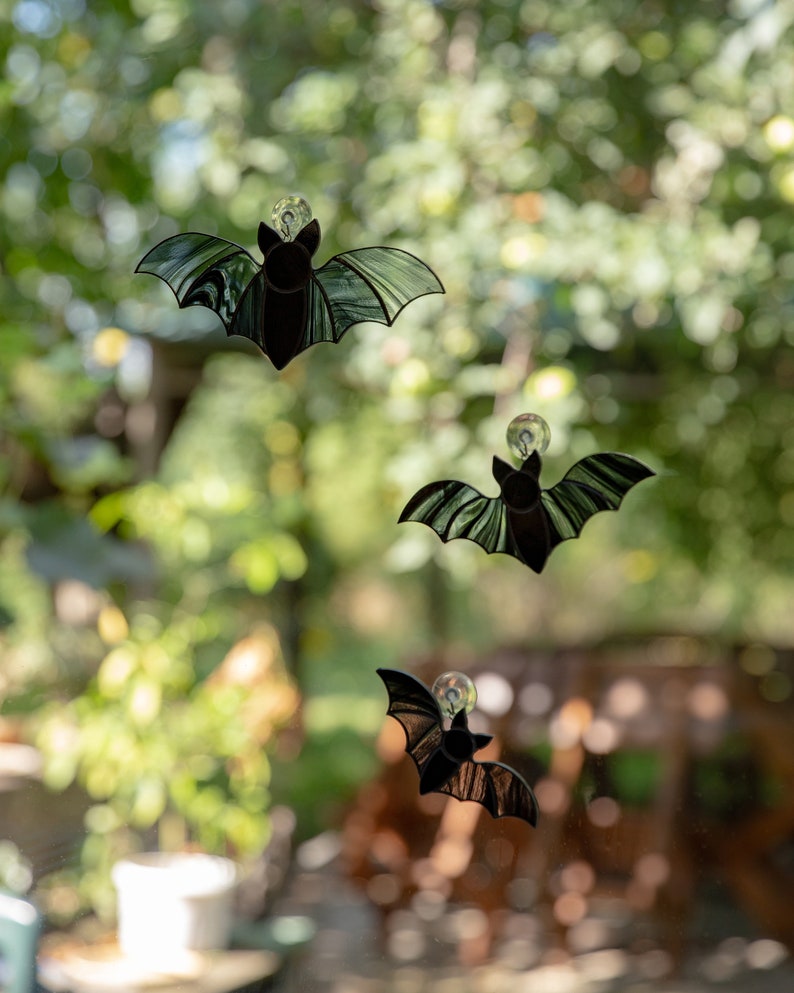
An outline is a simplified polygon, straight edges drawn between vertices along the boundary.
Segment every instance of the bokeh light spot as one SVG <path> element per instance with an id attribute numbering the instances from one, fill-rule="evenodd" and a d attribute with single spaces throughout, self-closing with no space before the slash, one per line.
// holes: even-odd
<path id="1" fill-rule="evenodd" d="M 572 926 L 581 920 L 587 912 L 587 901 L 581 893 L 571 891 L 561 894 L 555 901 L 553 905 L 553 915 L 562 926 Z"/>
<path id="2" fill-rule="evenodd" d="M 596 798 L 588 804 L 586 812 L 588 818 L 593 825 L 600 828 L 606 828 L 614 826 L 618 821 L 620 817 L 620 806 L 613 798 L 601 796 Z"/>
<path id="3" fill-rule="evenodd" d="M 115 645 L 125 640 L 129 633 L 128 625 L 125 617 L 121 610 L 113 604 L 107 604 L 100 610 L 97 620 L 97 630 L 102 641 L 109 645 Z"/>
<path id="4" fill-rule="evenodd" d="M 750 943 L 747 947 L 745 957 L 749 967 L 756 969 L 771 969 L 782 963 L 789 956 L 786 948 L 781 942 L 770 939 L 760 939 Z"/>
<path id="5" fill-rule="evenodd" d="M 397 902 L 402 892 L 402 886 L 397 876 L 387 873 L 382 873 L 372 877 L 368 882 L 366 888 L 367 895 L 377 906 L 388 906 Z"/>
<path id="6" fill-rule="evenodd" d="M 615 749 L 619 743 L 621 734 L 616 724 L 607 718 L 596 718 L 585 731 L 582 737 L 582 741 L 586 749 L 594 754 L 607 754 Z"/>
<path id="7" fill-rule="evenodd" d="M 547 684 L 539 682 L 532 682 L 525 685 L 519 693 L 519 707 L 526 714 L 532 716 L 541 716 L 551 709 L 554 699 L 552 690 Z"/>
<path id="8" fill-rule="evenodd" d="M 765 124 L 763 130 L 764 139 L 771 150 L 777 153 L 789 151 L 794 147 L 794 119 L 784 115 L 776 115 Z"/>
<path id="9" fill-rule="evenodd" d="M 524 389 L 525 394 L 534 396 L 547 401 L 558 400 L 568 396 L 576 389 L 577 381 L 575 373 L 566 366 L 549 366 L 532 374 L 527 380 Z"/>
<path id="10" fill-rule="evenodd" d="M 559 817 L 564 813 L 569 804 L 569 795 L 567 790 L 561 782 L 548 778 L 543 778 L 534 787 L 540 810 L 543 814 L 553 817 Z"/>
<path id="11" fill-rule="evenodd" d="M 713 722 L 721 720 L 728 713 L 729 703 L 726 693 L 722 687 L 713 682 L 703 681 L 696 684 L 690 691 L 687 698 L 687 706 L 691 714 L 700 720 L 707 722 Z"/>
<path id="12" fill-rule="evenodd" d="M 649 703 L 648 691 L 639 680 L 631 677 L 626 677 L 618 680 L 610 687 L 606 699 L 606 707 L 612 715 L 625 720 L 638 717 L 646 708 Z"/>
<path id="13" fill-rule="evenodd" d="M 758 643 L 753 643 L 744 648 L 739 655 L 739 662 L 742 668 L 749 674 L 755 676 L 762 676 L 774 669 L 776 662 L 776 654 L 770 646 Z"/>
<path id="14" fill-rule="evenodd" d="M 580 740 L 584 732 L 590 725 L 593 713 L 591 704 L 583 698 L 572 698 L 565 703 L 552 721 L 549 728 L 549 737 L 555 748 L 570 748 Z"/>
<path id="15" fill-rule="evenodd" d="M 511 708 L 514 696 L 513 691 L 508 681 L 498 673 L 492 672 L 487 672 L 477 677 L 477 693 L 476 697 L 480 709 L 489 716 L 498 717 L 507 713 Z"/>
<path id="16" fill-rule="evenodd" d="M 595 883 L 595 872 L 591 864 L 584 860 L 577 860 L 570 863 L 562 870 L 560 878 L 564 890 L 586 894 L 591 891 Z"/>
<path id="17" fill-rule="evenodd" d="M 648 853 L 641 856 L 635 864 L 634 871 L 636 878 L 645 886 L 657 888 L 665 883 L 669 877 L 670 871 L 670 864 L 668 859 L 660 853 Z"/>
<path id="18" fill-rule="evenodd" d="M 97 363 L 105 367 L 112 368 L 116 366 L 121 362 L 128 350 L 130 341 L 129 336 L 124 330 L 116 327 L 105 327 L 96 334 L 92 342 L 92 356 Z"/>

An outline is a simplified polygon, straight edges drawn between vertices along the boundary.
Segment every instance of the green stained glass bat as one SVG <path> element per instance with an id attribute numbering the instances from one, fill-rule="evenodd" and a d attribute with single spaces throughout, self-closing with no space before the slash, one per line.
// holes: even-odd
<path id="1" fill-rule="evenodd" d="M 549 489 L 542 489 L 539 482 L 542 463 L 538 451 L 533 451 L 517 470 L 495 455 L 491 472 L 501 489 L 499 497 L 489 498 L 466 483 L 451 480 L 430 483 L 418 491 L 403 509 L 399 522 L 418 521 L 431 527 L 444 542 L 458 538 L 472 539 L 489 553 L 499 552 L 512 555 L 537 573 L 542 571 L 551 552 L 562 541 L 578 537 L 587 521 L 596 513 L 606 510 L 617 510 L 627 492 L 637 483 L 657 473 L 631 455 L 604 453 L 588 456 L 576 463 L 559 483 Z"/>
<path id="2" fill-rule="evenodd" d="M 287 238 L 263 222 L 259 223 L 258 244 L 264 257 L 261 263 L 239 245 L 214 236 L 191 232 L 170 237 L 152 248 L 139 263 L 135 271 L 153 274 L 168 284 L 182 308 L 195 305 L 207 307 L 219 315 L 229 335 L 240 335 L 254 341 L 280 371 L 297 355 L 317 342 L 337 342 L 353 324 L 370 321 L 391 325 L 408 302 L 427 294 L 444 292 L 442 284 L 426 264 L 406 251 L 387 247 L 365 248 L 338 254 L 316 270 L 311 261 L 321 242 L 320 224 L 314 219 L 295 232 L 296 222 L 312 216 L 307 203 L 297 198 L 286 198 L 274 207 L 274 219 Z"/>

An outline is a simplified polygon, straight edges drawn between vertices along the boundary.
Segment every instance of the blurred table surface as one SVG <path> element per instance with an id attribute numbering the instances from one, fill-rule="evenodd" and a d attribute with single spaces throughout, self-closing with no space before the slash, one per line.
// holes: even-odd
<path id="1" fill-rule="evenodd" d="M 65 945 L 40 953 L 38 979 L 42 986 L 57 993 L 136 993 L 156 988 L 164 993 L 171 989 L 186 993 L 232 993 L 275 976 L 281 968 L 283 957 L 275 952 L 263 950 L 233 950 L 198 952 L 181 952 L 165 959 L 143 961 L 125 956 L 114 941 L 104 941 L 94 945 Z"/>

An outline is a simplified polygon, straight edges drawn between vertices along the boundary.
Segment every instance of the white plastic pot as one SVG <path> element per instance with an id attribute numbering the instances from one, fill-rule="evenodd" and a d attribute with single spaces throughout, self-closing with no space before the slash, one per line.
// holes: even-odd
<path id="1" fill-rule="evenodd" d="M 137 959 L 166 957 L 185 951 L 219 949 L 227 947 L 232 921 L 232 903 L 237 871 L 235 864 L 228 859 L 195 853 L 145 853 L 127 858 L 113 865 L 112 876 L 118 895 L 118 941 L 123 954 Z"/>

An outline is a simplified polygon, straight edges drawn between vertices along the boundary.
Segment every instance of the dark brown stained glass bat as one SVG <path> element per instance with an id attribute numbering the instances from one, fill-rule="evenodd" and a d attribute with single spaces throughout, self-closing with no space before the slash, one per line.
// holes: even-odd
<path id="1" fill-rule="evenodd" d="M 657 473 L 631 455 L 604 453 L 588 456 L 576 463 L 559 483 L 549 489 L 542 489 L 539 482 L 542 464 L 540 456 L 535 450 L 517 469 L 494 455 L 492 472 L 501 489 L 499 497 L 489 498 L 466 483 L 451 480 L 428 483 L 411 498 L 401 513 L 399 522 L 418 521 L 431 527 L 445 542 L 458 538 L 466 538 L 477 543 L 489 553 L 499 552 L 512 555 L 537 573 L 542 571 L 551 552 L 560 542 L 579 536 L 585 524 L 596 512 L 618 509 L 626 493 L 637 483 Z"/>
<path id="2" fill-rule="evenodd" d="M 422 295 L 444 292 L 443 286 L 427 265 L 410 253 L 390 247 L 365 248 L 338 254 L 316 270 L 311 261 L 321 242 L 320 224 L 312 219 L 289 241 L 262 221 L 258 228 L 258 245 L 264 257 L 261 264 L 241 246 L 217 237 L 193 232 L 172 236 L 157 245 L 142 258 L 135 270 L 159 276 L 174 292 L 180 307 L 202 305 L 218 313 L 229 335 L 240 335 L 254 341 L 278 370 L 286 366 L 296 355 L 318 342 L 336 342 L 355 323 L 370 321 L 391 325 L 405 305 Z"/>
<path id="3" fill-rule="evenodd" d="M 388 715 L 395 718 L 403 727 L 406 737 L 405 751 L 411 756 L 419 772 L 419 793 L 439 792 L 458 799 L 479 802 L 494 817 L 514 816 L 525 820 L 533 826 L 537 823 L 538 807 L 533 791 L 517 772 L 501 762 L 476 762 L 473 756 L 493 739 L 491 735 L 474 733 L 469 730 L 466 709 L 457 710 L 447 730 L 436 697 L 423 683 L 408 673 L 396 670 L 378 668 L 377 672 L 385 684 L 389 698 Z"/>

